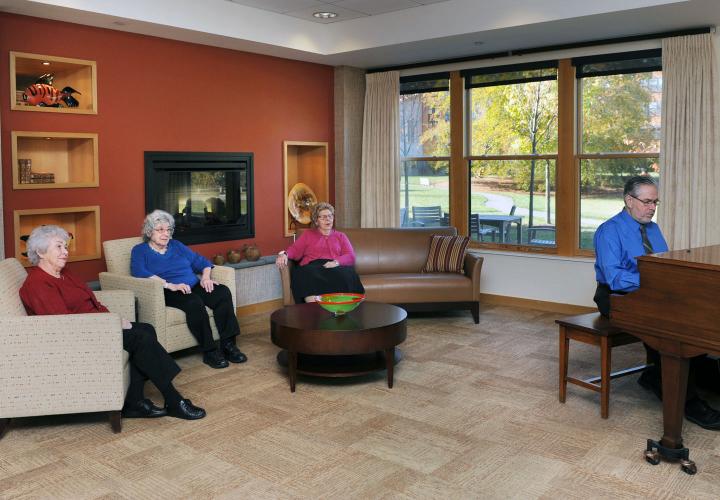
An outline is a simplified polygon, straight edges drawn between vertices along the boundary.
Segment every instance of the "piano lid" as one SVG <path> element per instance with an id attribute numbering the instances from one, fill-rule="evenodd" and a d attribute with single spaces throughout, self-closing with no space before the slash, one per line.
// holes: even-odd
<path id="1" fill-rule="evenodd" d="M 688 249 L 671 251 L 638 257 L 638 260 L 645 260 L 655 262 L 660 264 L 666 263 L 678 266 L 685 266 L 699 269 L 716 270 L 720 267 L 720 245 L 707 246 Z"/>

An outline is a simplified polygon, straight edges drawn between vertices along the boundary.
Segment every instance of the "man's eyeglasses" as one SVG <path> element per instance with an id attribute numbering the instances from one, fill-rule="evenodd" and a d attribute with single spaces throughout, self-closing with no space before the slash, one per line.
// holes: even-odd
<path id="1" fill-rule="evenodd" d="M 641 202 L 644 206 L 648 206 L 653 205 L 657 206 L 661 203 L 659 199 L 651 200 L 643 200 L 631 194 L 628 195 Z"/>

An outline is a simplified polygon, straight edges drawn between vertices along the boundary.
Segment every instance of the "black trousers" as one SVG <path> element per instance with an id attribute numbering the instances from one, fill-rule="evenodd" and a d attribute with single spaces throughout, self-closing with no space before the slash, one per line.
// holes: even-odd
<path id="1" fill-rule="evenodd" d="M 240 332 L 233 305 L 231 291 L 224 285 L 220 284 L 216 285 L 211 293 L 207 293 L 198 283 L 191 290 L 191 294 L 185 294 L 179 291 L 164 290 L 166 306 L 178 308 L 185 312 L 189 329 L 200 345 L 203 351 L 211 351 L 217 348 L 212 333 L 209 317 L 205 308 L 206 306 L 213 310 L 213 314 L 221 341 L 228 339 L 234 339 Z"/>
<path id="2" fill-rule="evenodd" d="M 159 388 L 163 389 L 169 385 L 173 379 L 181 370 L 175 361 L 158 341 L 154 328 L 151 324 L 133 322 L 131 329 L 123 330 L 123 347 L 129 354 L 131 385 L 141 383 L 149 379 Z"/>
<path id="3" fill-rule="evenodd" d="M 301 304 L 305 302 L 305 297 L 327 293 L 347 292 L 364 294 L 365 290 L 353 266 L 339 266 L 325 269 L 324 264 L 330 261 L 330 259 L 317 259 L 302 266 L 296 265 L 291 268 L 291 287 L 296 303 Z"/>

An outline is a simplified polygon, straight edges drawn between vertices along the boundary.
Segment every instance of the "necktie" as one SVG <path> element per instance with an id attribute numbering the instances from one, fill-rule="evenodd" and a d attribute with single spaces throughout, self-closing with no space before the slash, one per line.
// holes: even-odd
<path id="1" fill-rule="evenodd" d="M 645 254 L 650 254 L 655 253 L 647 235 L 647 230 L 646 225 L 640 223 L 640 229 L 642 240 L 642 242 Z"/>

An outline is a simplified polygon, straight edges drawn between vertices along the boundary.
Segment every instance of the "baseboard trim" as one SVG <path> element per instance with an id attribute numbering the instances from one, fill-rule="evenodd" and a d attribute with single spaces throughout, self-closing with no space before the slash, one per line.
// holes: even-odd
<path id="1" fill-rule="evenodd" d="M 283 307 L 283 300 L 281 298 L 254 304 L 250 304 L 243 306 L 238 306 L 236 309 L 236 313 L 237 317 L 249 316 L 262 313 L 270 312 Z"/>
<path id="2" fill-rule="evenodd" d="M 572 315 L 577 314 L 582 314 L 598 310 L 593 307 L 568 304 L 506 296 L 481 293 L 479 299 L 481 304 L 498 305 L 520 307 L 555 313 Z"/>

